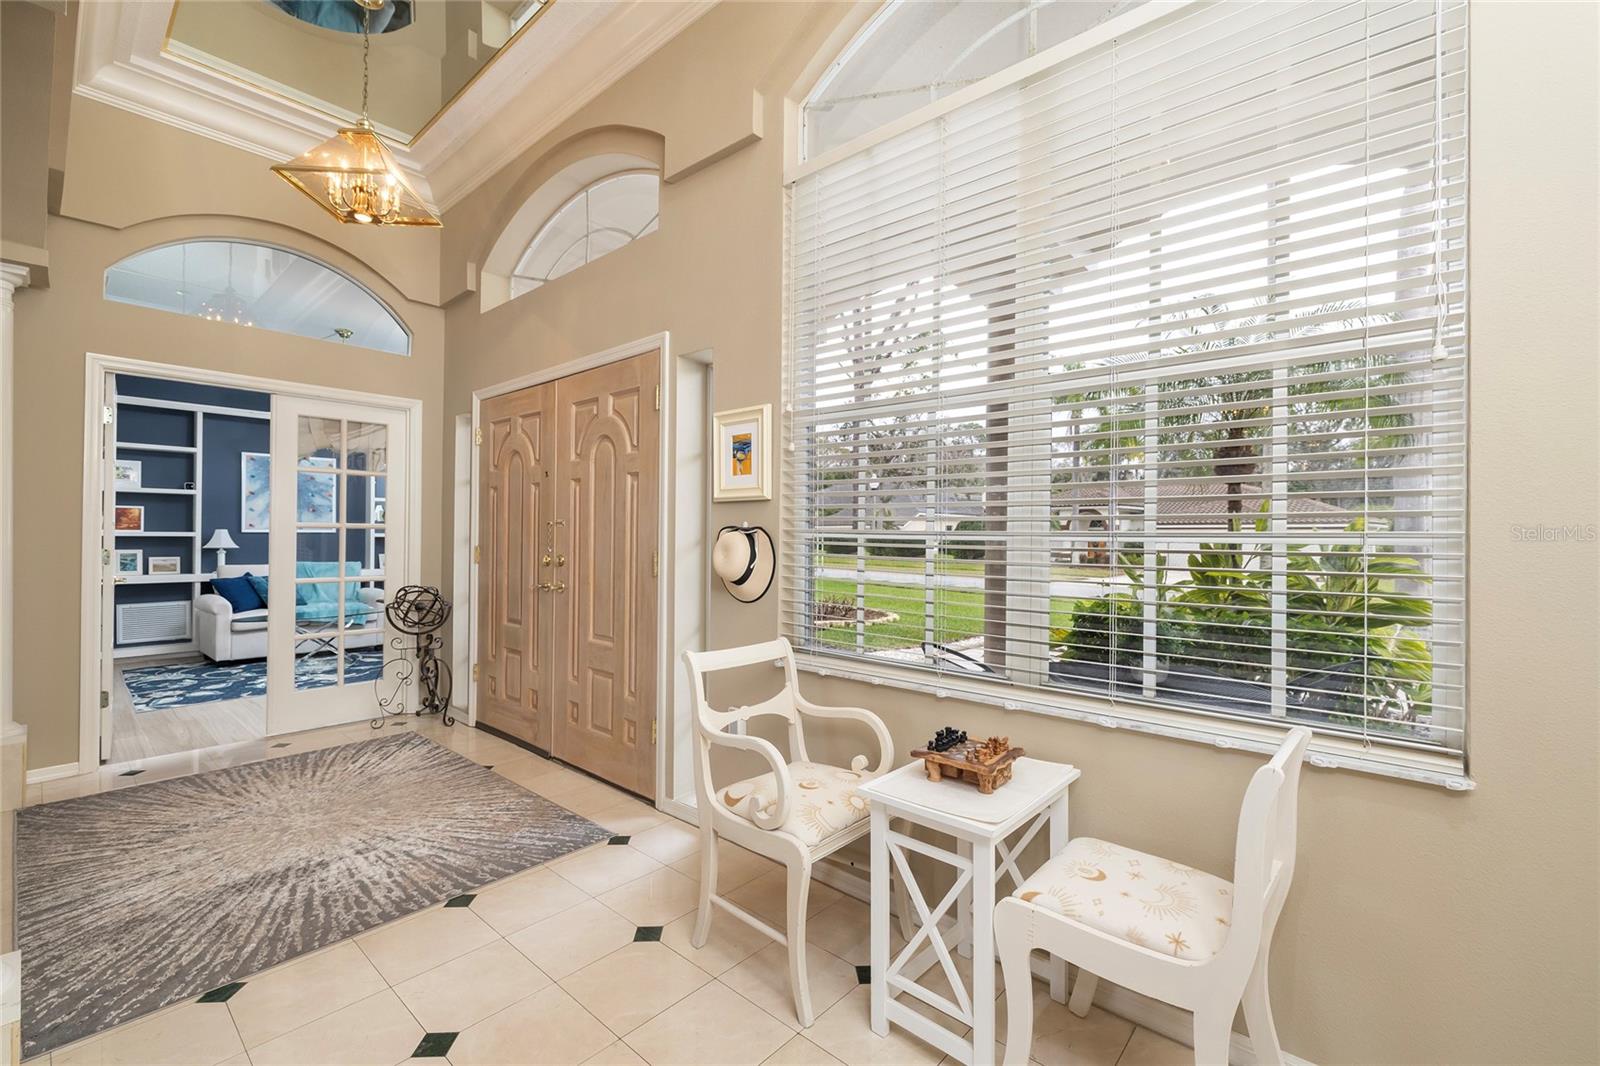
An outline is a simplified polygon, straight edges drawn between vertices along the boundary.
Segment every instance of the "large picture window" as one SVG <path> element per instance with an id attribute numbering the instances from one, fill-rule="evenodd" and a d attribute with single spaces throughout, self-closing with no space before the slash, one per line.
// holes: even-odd
<path id="1" fill-rule="evenodd" d="M 927 119 L 801 165 L 790 190 L 786 632 L 813 655 L 853 660 L 852 669 L 914 667 L 1080 707 L 1092 702 L 1223 720 L 1299 722 L 1385 750 L 1412 748 L 1447 765 L 1464 753 L 1465 365 L 1465 4 L 1404 0 L 1394 3 L 1200 3 L 1120 13 L 1061 46 L 924 111 Z"/>

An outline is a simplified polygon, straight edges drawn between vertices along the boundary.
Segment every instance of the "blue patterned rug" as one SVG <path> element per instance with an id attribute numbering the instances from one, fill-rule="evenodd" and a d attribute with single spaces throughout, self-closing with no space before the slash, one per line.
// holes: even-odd
<path id="1" fill-rule="evenodd" d="M 206 662 L 190 664 L 141 667 L 123 670 L 123 679 L 129 690 L 135 712 L 146 712 L 235 699 L 264 697 L 267 683 L 267 662 L 263 659 L 231 663 Z M 297 688 L 318 688 L 334 684 L 336 660 L 332 654 L 318 654 L 297 659 L 295 672 Z M 346 650 L 345 681 L 350 684 L 376 681 L 383 673 L 383 651 L 379 648 Z"/>

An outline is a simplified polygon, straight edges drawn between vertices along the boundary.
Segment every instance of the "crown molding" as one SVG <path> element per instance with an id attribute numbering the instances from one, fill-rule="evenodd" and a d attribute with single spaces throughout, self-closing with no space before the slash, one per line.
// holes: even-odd
<path id="1" fill-rule="evenodd" d="M 555 4 L 474 81 L 411 147 L 386 131 L 397 160 L 430 208 L 439 212 L 456 203 L 714 6 L 713 0 L 592 0 Z M 74 92 L 272 160 L 288 160 L 334 134 L 341 122 L 316 108 L 227 77 L 163 49 L 172 1 L 79 4 Z"/>

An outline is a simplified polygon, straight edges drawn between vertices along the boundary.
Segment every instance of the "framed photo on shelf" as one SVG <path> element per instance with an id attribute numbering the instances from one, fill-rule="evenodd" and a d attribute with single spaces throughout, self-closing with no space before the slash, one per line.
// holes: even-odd
<path id="1" fill-rule="evenodd" d="M 771 499 L 771 404 L 714 413 L 714 461 L 716 465 L 713 499 L 717 501 L 766 500 Z"/>
<path id="2" fill-rule="evenodd" d="M 148 568 L 147 573 L 151 575 L 175 575 L 182 572 L 182 562 L 181 557 L 151 557 L 148 561 Z"/>
<path id="3" fill-rule="evenodd" d="M 113 464 L 114 487 L 118 490 L 130 490 L 142 487 L 142 460 L 114 459 Z"/>
<path id="4" fill-rule="evenodd" d="M 114 507 L 114 530 L 118 532 L 142 532 L 144 528 L 144 506 L 119 505 Z"/>
<path id="5" fill-rule="evenodd" d="M 143 550 L 139 549 L 115 549 L 113 553 L 113 567 L 114 575 L 121 577 L 138 575 L 142 573 Z"/>

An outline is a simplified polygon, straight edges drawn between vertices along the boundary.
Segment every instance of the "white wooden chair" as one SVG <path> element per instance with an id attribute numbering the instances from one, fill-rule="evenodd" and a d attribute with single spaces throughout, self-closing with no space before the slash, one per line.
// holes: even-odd
<path id="1" fill-rule="evenodd" d="M 1243 800 L 1237 833 L 1234 883 L 1165 859 L 1092 838 L 1075 838 L 995 908 L 994 928 L 1009 1004 L 1005 1064 L 1026 1064 L 1031 1049 L 1033 1012 L 1022 1004 L 1032 1003 L 1029 952 L 1040 949 L 1080 967 L 1068 1008 L 1081 1017 L 1089 1012 L 1098 977 L 1193 1012 L 1196 1063 L 1227 1064 L 1234 1014 L 1241 1000 L 1257 1063 L 1282 1064 L 1282 1054 L 1272 1018 L 1268 994 L 1268 960 L 1272 935 L 1294 875 L 1299 775 L 1310 731 L 1292 728 L 1273 758 L 1254 774 Z"/>
<path id="2" fill-rule="evenodd" d="M 869 832 L 868 805 L 855 791 L 856 784 L 886 772 L 892 764 L 892 744 L 886 727 L 877 716 L 861 708 L 819 706 L 804 699 L 798 691 L 794 658 L 789 642 L 783 638 L 751 646 L 710 652 L 684 652 L 696 702 L 696 783 L 702 835 L 700 897 L 692 943 L 703 947 L 709 934 L 713 903 L 788 948 L 790 982 L 800 1026 L 809 1027 L 813 1021 L 806 967 L 805 928 L 808 892 L 814 863 Z M 718 836 L 787 866 L 787 931 L 779 931 L 716 893 Z M 872 731 L 878 746 L 877 764 L 869 769 L 866 755 L 855 755 L 848 769 L 809 760 L 800 716 L 861 721 Z M 778 694 L 758 704 L 718 712 L 706 701 L 705 674 L 778 661 L 783 663 L 786 685 Z M 714 745 L 756 753 L 768 761 L 770 772 L 719 787 L 713 783 L 710 756 Z M 787 721 L 790 757 L 787 761 L 772 742 L 742 733 L 747 721 L 767 714 Z"/>

